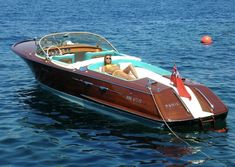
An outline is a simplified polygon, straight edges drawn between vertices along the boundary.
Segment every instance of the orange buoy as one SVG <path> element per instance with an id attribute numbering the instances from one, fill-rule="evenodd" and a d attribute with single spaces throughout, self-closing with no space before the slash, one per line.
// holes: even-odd
<path id="1" fill-rule="evenodd" d="M 201 39 L 201 43 L 202 43 L 206 45 L 210 45 L 212 42 L 212 38 L 210 36 L 206 35 L 207 36 L 203 36 Z"/>
<path id="2" fill-rule="evenodd" d="M 221 133 L 224 133 L 228 132 L 228 128 L 221 128 L 223 129 L 218 129 L 214 131 Z"/>

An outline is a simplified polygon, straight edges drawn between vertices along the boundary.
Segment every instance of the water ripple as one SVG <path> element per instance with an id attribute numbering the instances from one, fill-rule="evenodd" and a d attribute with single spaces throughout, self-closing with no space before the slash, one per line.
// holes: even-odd
<path id="1" fill-rule="evenodd" d="M 131 0 L 109 1 L 103 0 L 97 1 L 85 0 L 77 1 L 73 0 L 69 3 L 62 1 L 36 1 L 32 3 L 28 1 L 17 1 L 9 0 L 1 4 L 0 21 L 0 47 L 0 55 L 2 59 L 0 63 L 0 134 L 0 161 L 2 166 L 188 166 L 234 166 L 235 135 L 234 131 L 235 121 L 232 116 L 235 111 L 235 87 L 234 83 L 235 59 L 234 55 L 235 51 L 235 13 L 233 0 L 221 1 L 215 3 L 209 0 L 199 3 L 195 1 L 151 1 Z M 69 102 L 41 89 L 26 64 L 10 50 L 12 44 L 21 40 L 37 37 L 53 32 L 61 31 L 89 31 L 103 35 L 115 45 L 119 51 L 136 56 L 140 56 L 146 62 L 171 70 L 175 62 L 182 76 L 190 78 L 206 85 L 220 97 L 230 109 L 227 120 L 227 126 L 230 130 L 226 133 L 204 132 L 179 133 L 180 137 L 189 143 L 192 147 L 186 146 L 167 131 L 144 126 L 140 124 L 116 119 L 88 110 Z M 202 45 L 199 39 L 206 34 L 213 36 L 213 44 L 208 46 Z M 203 153 L 207 154 L 215 159 L 207 159 Z"/>

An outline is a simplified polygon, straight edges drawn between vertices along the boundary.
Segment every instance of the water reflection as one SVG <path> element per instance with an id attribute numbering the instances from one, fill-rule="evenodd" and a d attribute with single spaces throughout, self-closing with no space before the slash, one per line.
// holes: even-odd
<path id="1" fill-rule="evenodd" d="M 196 158 L 193 156 L 197 155 L 197 162 L 207 159 L 200 151 L 202 143 L 208 140 L 208 138 L 203 138 L 200 142 L 198 138 L 202 134 L 198 133 L 179 133 L 180 136 L 189 143 L 192 147 L 187 146 L 166 130 L 152 128 L 144 126 L 141 124 L 125 121 L 117 120 L 95 112 L 87 110 L 76 104 L 67 101 L 40 88 L 40 87 L 36 85 L 30 88 L 25 88 L 18 91 L 18 98 L 21 104 L 26 109 L 21 122 L 25 126 L 30 127 L 37 133 L 42 133 L 48 135 L 52 143 L 57 145 L 65 147 L 68 152 L 70 152 L 71 146 L 76 147 L 76 152 L 79 153 L 89 152 L 100 154 L 110 154 L 114 157 L 118 156 L 122 159 L 134 161 L 134 160 L 140 164 L 152 164 L 161 162 L 167 165 L 177 164 L 184 165 L 190 164 Z M 101 149 L 105 152 L 100 153 Z"/>

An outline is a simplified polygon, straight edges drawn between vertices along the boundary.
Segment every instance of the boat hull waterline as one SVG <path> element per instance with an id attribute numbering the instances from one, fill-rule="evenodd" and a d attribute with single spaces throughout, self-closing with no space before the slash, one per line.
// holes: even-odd
<path id="1" fill-rule="evenodd" d="M 53 90 L 61 95 L 65 95 L 73 98 L 75 102 L 79 103 L 78 100 L 82 99 L 93 104 L 106 107 L 108 110 L 113 109 L 114 113 L 123 114 L 127 117 L 137 120 L 145 120 L 142 122 L 155 122 L 157 127 L 161 123 L 164 127 L 164 122 L 168 124 L 173 128 L 184 128 L 188 124 L 188 128 L 205 129 L 217 128 L 216 125 L 224 124 L 229 109 L 224 104 L 211 90 L 203 85 L 187 79 L 182 79 L 185 90 L 189 92 L 190 98 L 180 96 L 179 90 L 171 81 L 171 72 L 162 69 L 143 62 L 138 58 L 120 53 L 104 38 L 92 33 L 62 33 L 54 34 L 44 37 L 39 40 L 32 40 L 22 41 L 13 45 L 12 50 L 26 62 L 32 71 L 36 79 L 49 90 Z M 99 70 L 103 63 L 103 59 L 106 54 L 112 54 L 113 62 L 117 62 L 121 66 L 125 66 L 131 63 L 137 70 L 139 78 L 131 81 L 105 74 Z M 85 36 L 88 41 L 94 36 L 99 43 L 94 45 L 85 43 L 81 38 Z M 102 41 L 106 43 L 102 47 Z M 86 36 L 88 34 L 89 38 Z"/>

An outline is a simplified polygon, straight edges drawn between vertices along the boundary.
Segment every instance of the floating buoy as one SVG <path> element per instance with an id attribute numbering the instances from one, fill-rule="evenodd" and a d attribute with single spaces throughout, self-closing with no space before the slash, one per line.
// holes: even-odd
<path id="1" fill-rule="evenodd" d="M 218 129 L 214 131 L 221 133 L 224 133 L 228 132 L 228 128 L 221 128 L 223 129 Z"/>
<path id="2" fill-rule="evenodd" d="M 210 36 L 206 35 L 207 36 L 203 36 L 201 39 L 201 43 L 202 43 L 206 45 L 210 45 L 212 42 L 212 38 Z"/>

